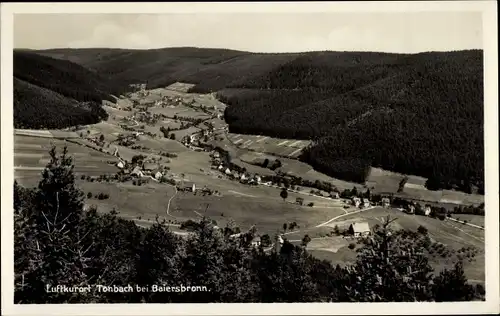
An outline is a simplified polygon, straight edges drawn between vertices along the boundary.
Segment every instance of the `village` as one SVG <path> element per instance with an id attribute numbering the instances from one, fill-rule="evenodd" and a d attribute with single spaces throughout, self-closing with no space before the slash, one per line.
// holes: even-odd
<path id="1" fill-rule="evenodd" d="M 225 105 L 210 94 L 201 95 L 187 92 L 192 85 L 177 83 L 166 88 L 149 90 L 145 84 L 137 85 L 137 91 L 118 97 L 115 103 L 105 102 L 103 106 L 109 114 L 107 121 L 87 126 L 80 126 L 52 133 L 89 153 L 98 152 L 105 157 L 106 166 L 91 168 L 96 160 L 85 162 L 85 155 L 80 156 L 87 170 L 78 176 L 92 201 L 104 210 L 117 207 L 140 225 L 152 225 L 155 215 L 164 217 L 174 232 L 187 237 L 191 229 L 187 223 L 205 216 L 216 222 L 213 226 L 234 239 L 255 247 L 262 247 L 267 251 L 281 247 L 285 240 L 305 246 L 313 253 L 334 261 L 344 256 L 351 259 L 355 256 L 357 238 L 370 235 L 374 227 L 386 216 L 398 217 L 407 226 L 416 229 L 419 225 L 428 227 L 436 240 L 449 239 L 449 234 L 457 234 L 457 229 L 474 236 L 484 230 L 484 223 L 476 220 L 481 216 L 465 215 L 455 216 L 452 207 L 402 196 L 396 192 L 381 193 L 366 185 L 345 183 L 309 170 L 300 162 L 293 159 L 307 143 L 295 140 L 283 140 L 257 136 L 247 136 L 230 133 L 224 118 Z M 136 203 L 157 198 L 155 205 L 167 204 L 164 210 L 153 207 L 136 215 L 135 203 L 124 203 L 113 187 L 119 187 L 121 192 L 144 192 Z M 484 204 L 473 206 L 472 213 L 484 213 Z M 225 231 L 229 222 L 234 222 L 232 231 Z M 466 237 L 467 242 L 477 242 L 471 237 Z M 338 255 L 347 249 L 349 254 Z M 206 212 L 203 205 L 211 205 Z"/>

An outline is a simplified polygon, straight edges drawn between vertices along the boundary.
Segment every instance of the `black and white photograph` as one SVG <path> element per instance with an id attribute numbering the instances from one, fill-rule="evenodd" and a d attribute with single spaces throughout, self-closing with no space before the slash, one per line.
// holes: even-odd
<path id="1" fill-rule="evenodd" d="M 133 314 L 334 314 L 363 308 L 364 313 L 425 313 L 416 302 L 434 312 L 499 313 L 498 86 L 496 1 L 373 2 L 166 3 L 2 4 L 2 249 L 2 303 L 14 314 L 48 314 L 63 310 L 69 315 L 98 313 L 85 307 L 103 308 L 100 313 Z M 371 303 L 386 303 L 387 312 L 372 307 Z"/>

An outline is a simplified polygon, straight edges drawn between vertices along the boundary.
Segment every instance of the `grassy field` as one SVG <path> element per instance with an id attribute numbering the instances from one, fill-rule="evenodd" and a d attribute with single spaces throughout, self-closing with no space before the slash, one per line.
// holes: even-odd
<path id="1" fill-rule="evenodd" d="M 199 218 L 201 214 L 217 221 L 219 225 L 223 226 L 230 220 L 234 220 L 235 224 L 243 230 L 248 229 L 255 224 L 260 234 L 273 234 L 282 229 L 283 223 L 297 222 L 302 227 L 309 227 L 315 225 L 320 222 L 328 220 L 332 214 L 327 209 L 302 207 L 290 203 L 286 203 L 277 199 L 273 200 L 268 199 L 262 200 L 258 198 L 246 196 L 241 194 L 226 194 L 222 197 L 209 196 L 211 197 L 194 196 L 192 193 L 180 193 L 172 202 L 173 211 L 170 213 L 181 219 L 195 218 Z"/>
<path id="2" fill-rule="evenodd" d="M 278 139 L 264 136 L 235 134 L 228 134 L 228 138 L 232 143 L 238 147 L 261 152 L 296 158 L 299 156 L 303 148 L 311 142 L 303 140 L 296 140 Z"/>
<path id="3" fill-rule="evenodd" d="M 68 148 L 69 154 L 73 157 L 75 165 L 75 173 L 88 175 L 113 174 L 119 169 L 107 162 L 118 162 L 116 158 L 97 151 L 62 140 L 46 138 L 25 136 L 20 136 L 16 135 L 14 138 L 14 157 L 15 177 L 21 184 L 32 185 L 36 184 L 40 176 L 41 172 L 49 160 L 49 149 L 55 144 L 60 152 L 65 144 Z"/>
<path id="4" fill-rule="evenodd" d="M 466 220 L 468 223 L 480 226 L 485 226 L 485 218 L 486 217 L 477 215 L 469 214 L 452 214 L 452 218 L 463 221 Z"/>
<path id="5" fill-rule="evenodd" d="M 101 192 L 109 194 L 110 198 L 105 200 L 91 199 L 87 199 L 86 204 L 97 206 L 99 211 L 106 212 L 116 209 L 120 215 L 130 219 L 141 218 L 145 220 L 154 220 L 156 215 L 164 218 L 171 219 L 166 214 L 166 208 L 168 201 L 176 191 L 172 186 L 161 184 L 151 181 L 147 184 L 139 186 L 135 186 L 131 183 L 100 183 L 94 182 L 78 181 L 78 186 L 83 190 L 86 195 L 89 192 L 96 194 Z"/>
<path id="6" fill-rule="evenodd" d="M 473 247 L 479 251 L 474 261 L 465 263 L 465 271 L 468 278 L 475 281 L 484 281 L 484 231 L 447 220 L 443 221 L 423 216 L 411 215 L 392 209 L 375 208 L 370 210 L 359 213 L 347 215 L 318 230 L 306 232 L 313 238 L 317 238 L 323 236 L 336 225 L 340 228 L 345 228 L 352 223 L 357 222 L 368 222 L 372 229 L 376 224 L 380 225 L 384 218 L 390 216 L 398 219 L 393 224 L 393 229 L 407 229 L 415 231 L 421 225 L 427 228 L 430 236 L 432 240 L 442 243 L 454 252 L 463 247 Z M 344 240 L 341 237 L 325 238 L 315 239 L 307 246 L 311 253 L 318 256 L 319 258 L 328 260 L 334 263 L 353 262 L 355 258 L 355 252 L 347 248 L 348 244 L 354 241 Z M 435 256 L 430 259 L 433 266 L 438 271 L 453 264 L 455 258 L 447 258 L 445 259 Z M 288 236 L 289 239 L 298 239 L 300 233 Z"/>
<path id="7" fill-rule="evenodd" d="M 166 87 L 166 89 L 171 90 L 182 92 L 186 92 L 191 88 L 195 86 L 195 84 L 191 84 L 187 83 L 176 82 L 176 83 L 170 85 Z"/>

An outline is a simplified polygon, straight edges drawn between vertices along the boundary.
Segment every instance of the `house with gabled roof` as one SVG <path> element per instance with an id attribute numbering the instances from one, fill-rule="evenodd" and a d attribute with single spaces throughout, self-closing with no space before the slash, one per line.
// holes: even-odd
<path id="1" fill-rule="evenodd" d="M 363 237 L 369 235 L 371 231 L 370 230 L 369 224 L 366 222 L 359 222 L 357 223 L 353 223 L 350 225 L 348 230 L 350 234 L 354 236 L 355 237 Z"/>

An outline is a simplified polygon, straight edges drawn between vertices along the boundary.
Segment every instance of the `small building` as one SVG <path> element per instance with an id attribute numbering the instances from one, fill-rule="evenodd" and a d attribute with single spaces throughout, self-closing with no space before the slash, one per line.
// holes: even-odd
<path id="1" fill-rule="evenodd" d="M 382 201 L 382 206 L 385 207 L 389 207 L 390 205 L 390 199 L 386 197 L 384 197 L 383 199 L 382 197 L 381 203 Z"/>
<path id="2" fill-rule="evenodd" d="M 223 165 L 219 165 L 218 169 L 222 171 L 224 169 Z"/>
<path id="3" fill-rule="evenodd" d="M 429 216 L 430 215 L 432 211 L 431 206 L 427 204 L 426 206 L 425 204 L 424 211 L 425 216 Z"/>
<path id="4" fill-rule="evenodd" d="M 330 197 L 334 199 L 338 199 L 340 196 L 338 192 L 333 191 L 331 192 L 330 193 Z"/>
<path id="5" fill-rule="evenodd" d="M 225 173 L 227 175 L 231 175 L 231 170 L 228 168 L 226 168 Z"/>
<path id="6" fill-rule="evenodd" d="M 131 175 L 133 175 L 139 177 L 143 177 L 144 175 L 141 169 L 137 166 L 132 170 Z"/>
<path id="7" fill-rule="evenodd" d="M 214 158 L 220 158 L 220 156 L 219 152 L 215 151 L 213 155 Z"/>
<path id="8" fill-rule="evenodd" d="M 296 200 L 296 204 L 299 205 L 303 205 L 304 201 L 305 200 L 301 197 L 297 197 Z"/>
<path id="9" fill-rule="evenodd" d="M 349 233 L 355 237 L 361 237 L 368 236 L 370 233 L 370 228 L 368 223 L 366 222 L 360 222 L 358 223 L 354 223 L 349 226 Z"/>
<path id="10" fill-rule="evenodd" d="M 258 174 L 257 176 L 256 174 L 255 179 L 258 184 L 260 184 L 262 180 L 260 176 Z"/>
<path id="11" fill-rule="evenodd" d="M 158 180 L 160 180 L 163 176 L 162 172 L 158 169 L 154 171 L 153 172 L 154 178 Z"/>
<path id="12" fill-rule="evenodd" d="M 121 161 L 119 161 L 116 165 L 118 168 L 123 169 L 125 166 L 123 162 Z"/>
<path id="13" fill-rule="evenodd" d="M 361 203 L 361 202 L 360 198 L 356 197 L 353 197 L 352 200 L 352 205 L 356 206 L 354 207 L 359 207 Z"/>
<path id="14" fill-rule="evenodd" d="M 364 208 L 368 208 L 370 206 L 370 202 L 369 199 L 365 198 L 363 198 L 363 206 Z"/>
<path id="15" fill-rule="evenodd" d="M 259 247 L 261 244 L 261 237 L 259 236 L 257 236 L 253 238 L 251 242 L 251 245 L 254 247 Z"/>

